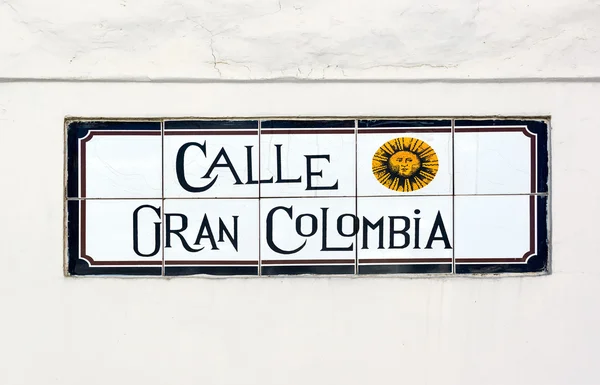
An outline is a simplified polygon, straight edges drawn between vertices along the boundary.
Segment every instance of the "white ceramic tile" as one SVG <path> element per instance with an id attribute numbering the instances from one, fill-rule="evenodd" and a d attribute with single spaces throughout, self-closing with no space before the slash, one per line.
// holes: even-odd
<path id="1" fill-rule="evenodd" d="M 197 262 L 199 264 L 209 261 L 224 261 L 228 262 L 239 261 L 258 261 L 259 236 L 258 232 L 259 214 L 259 206 L 258 199 L 219 199 L 215 200 L 195 199 L 167 199 L 164 204 L 165 210 L 165 259 L 167 266 L 172 265 L 177 261 Z"/>
<path id="2" fill-rule="evenodd" d="M 353 196 L 355 192 L 355 137 L 353 127 L 345 130 L 353 133 L 320 134 L 318 130 L 314 130 L 310 133 L 292 134 L 275 134 L 261 133 L 261 180 L 272 180 L 272 183 L 261 183 L 261 197 L 332 196 Z M 285 180 L 292 180 L 294 182 L 280 183 Z"/>
<path id="3" fill-rule="evenodd" d="M 358 216 L 361 221 L 361 229 L 359 233 L 359 246 L 358 253 L 359 263 L 372 263 L 377 260 L 384 264 L 386 260 L 402 263 L 427 263 L 427 259 L 437 263 L 451 263 L 453 251 L 452 196 L 421 197 L 409 196 L 407 197 L 382 197 L 358 198 Z M 391 236 L 394 229 L 396 234 Z"/>
<path id="4" fill-rule="evenodd" d="M 86 235 L 80 238 L 84 243 L 83 249 L 86 256 L 94 262 L 105 265 L 138 265 L 142 266 L 150 264 L 156 265 L 157 261 L 162 261 L 162 255 L 160 242 L 161 200 L 88 200 L 81 202 L 80 215 L 85 217 L 83 227 L 79 229 Z"/>
<path id="5" fill-rule="evenodd" d="M 355 198 L 289 198 L 285 199 L 271 198 L 261 199 L 261 258 L 263 262 L 271 260 L 335 260 L 346 259 L 354 261 L 355 257 L 356 240 L 354 236 L 344 237 L 338 233 L 338 220 L 343 214 L 355 215 Z M 347 215 L 342 220 L 342 232 L 348 234 L 352 232 L 353 220 Z"/>
<path id="6" fill-rule="evenodd" d="M 535 175 L 532 162 L 531 138 L 519 131 L 502 131 L 501 127 L 491 128 L 499 132 L 466 132 L 462 130 L 473 130 L 473 127 L 465 128 L 457 127 L 455 133 L 455 188 L 456 194 L 507 194 L 528 193 L 532 192 L 532 174 Z"/>
<path id="7" fill-rule="evenodd" d="M 79 161 L 81 168 L 85 162 L 85 178 L 80 178 L 80 188 L 85 197 L 92 198 L 161 198 L 161 140 L 160 133 L 156 132 L 153 136 L 129 135 L 93 135 L 90 140 L 84 142 L 85 150 L 85 157 Z"/>
<path id="8" fill-rule="evenodd" d="M 252 183 L 258 181 L 259 159 L 258 136 L 256 131 L 256 135 L 228 135 L 225 131 L 217 135 L 211 134 L 172 135 L 170 131 L 165 131 L 164 142 L 164 180 L 165 198 L 186 197 L 201 197 L 205 198 L 220 197 L 258 197 L 258 183 Z M 183 171 L 178 175 L 176 164 L 177 157 L 180 150 L 183 155 Z M 204 191 L 187 191 L 182 185 L 180 178 L 192 188 L 204 188 Z M 249 150 L 252 161 L 252 179 L 249 179 L 249 165 L 248 158 Z M 185 151 L 180 149 L 188 143 L 193 143 Z M 213 163 L 218 166 L 210 170 Z"/>
<path id="9" fill-rule="evenodd" d="M 531 231 L 535 221 L 532 217 L 531 205 L 533 201 L 532 197 L 525 195 L 517 195 L 513 196 L 455 196 L 455 256 L 457 264 L 462 260 L 469 260 L 474 261 L 484 259 L 517 259 L 522 257 L 531 250 Z"/>
<path id="10" fill-rule="evenodd" d="M 381 133 L 368 133 L 360 129 L 357 138 L 357 170 L 358 196 L 376 196 L 439 195 L 452 193 L 452 135 L 448 126 L 448 132 L 425 132 L 416 128 L 413 132 Z M 376 178 L 374 170 L 374 157 L 380 148 L 389 142 L 400 138 L 406 138 L 401 141 L 405 146 L 415 145 L 418 150 L 402 158 L 406 152 L 399 150 L 399 146 L 392 142 L 391 146 L 387 147 L 387 154 L 379 161 L 384 168 L 381 175 L 389 173 L 392 177 L 397 174 L 392 167 L 397 167 L 397 171 L 406 166 L 401 164 L 407 157 L 411 165 L 420 165 L 406 170 L 407 178 L 399 178 L 398 181 L 414 181 L 416 176 L 422 181 L 427 181 L 427 175 L 420 175 L 427 170 L 424 166 L 426 160 L 417 154 L 430 148 L 435 152 L 438 162 L 438 168 L 432 180 L 420 188 L 413 191 L 400 191 L 387 187 Z M 396 161 L 395 166 L 389 160 Z"/>

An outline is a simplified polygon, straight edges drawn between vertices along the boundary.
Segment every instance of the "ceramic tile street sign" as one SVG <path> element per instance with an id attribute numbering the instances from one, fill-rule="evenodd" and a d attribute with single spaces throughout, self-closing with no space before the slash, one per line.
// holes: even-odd
<path id="1" fill-rule="evenodd" d="M 72 275 L 267 275 L 290 274 L 443 274 L 524 272 L 543 272 L 548 270 L 548 122 L 541 120 L 463 120 L 450 118 L 421 120 L 372 120 L 350 119 L 320 120 L 180 120 L 67 120 L 66 198 L 67 226 L 66 272 Z"/>

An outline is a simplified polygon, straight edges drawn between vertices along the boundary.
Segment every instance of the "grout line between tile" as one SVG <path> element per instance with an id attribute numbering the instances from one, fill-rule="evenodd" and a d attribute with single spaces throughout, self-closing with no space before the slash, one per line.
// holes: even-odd
<path id="1" fill-rule="evenodd" d="M 164 120 L 161 120 L 161 209 L 161 253 L 162 261 L 161 276 L 166 276 L 165 259 L 165 209 L 164 176 L 164 127 L 165 125 Z"/>
<path id="2" fill-rule="evenodd" d="M 158 196 L 153 198 L 133 197 L 92 198 L 67 198 L 67 201 L 98 200 L 159 200 L 163 199 L 178 200 L 211 200 L 215 199 L 222 200 L 228 200 L 232 199 L 239 200 L 254 200 L 259 199 L 259 197 L 178 197 L 162 197 Z M 404 198 L 451 197 L 468 197 L 472 196 L 476 197 L 511 196 L 550 196 L 546 191 L 541 193 L 526 193 L 482 194 L 457 194 L 407 195 L 401 196 Z M 346 198 L 382 198 L 399 197 L 399 195 L 356 195 L 327 196 L 268 196 L 262 197 L 261 195 L 260 199 L 294 199 L 317 198 L 331 199 Z"/>
<path id="3" fill-rule="evenodd" d="M 121 201 L 134 200 L 158 200 L 162 199 L 161 195 L 156 197 L 147 198 L 137 197 L 125 197 L 95 198 L 67 198 L 67 201 L 84 201 L 84 200 L 88 201 L 99 200 L 117 200 Z"/>
<path id="4" fill-rule="evenodd" d="M 262 121 L 260 118 L 258 121 L 258 174 L 258 276 L 260 277 L 262 274 L 262 267 L 261 246 L 262 240 L 261 227 L 261 166 L 261 133 L 262 127 L 261 125 Z"/>
<path id="5" fill-rule="evenodd" d="M 355 186 L 355 216 L 358 217 L 358 193 L 357 164 L 358 160 L 357 153 L 357 145 L 358 125 L 358 121 L 359 120 L 355 119 L 355 128 L 354 132 L 355 148 L 355 154 L 354 152 L 355 161 L 354 166 L 355 170 L 355 178 L 354 182 Z M 355 275 L 358 275 L 358 247 L 359 249 L 358 240 L 358 232 L 355 236 Z"/>
<path id="6" fill-rule="evenodd" d="M 452 159 L 452 213 L 452 274 L 456 274 L 455 263 L 455 251 L 456 247 L 455 242 L 455 236 L 456 232 L 455 225 L 455 196 L 456 198 L 455 189 L 455 143 L 454 139 L 455 133 L 455 120 L 453 117 L 451 120 L 451 137 Z"/>

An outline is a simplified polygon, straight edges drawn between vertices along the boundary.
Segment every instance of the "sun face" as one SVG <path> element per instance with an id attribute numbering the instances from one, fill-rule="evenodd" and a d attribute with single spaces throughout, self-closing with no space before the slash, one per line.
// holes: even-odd
<path id="1" fill-rule="evenodd" d="M 392 190 L 403 192 L 408 192 L 418 190 L 430 183 L 434 179 L 439 167 L 437 155 L 433 149 L 426 143 L 418 139 L 407 137 L 401 137 L 389 141 L 383 144 L 375 153 L 372 160 L 372 171 L 377 180 L 384 186 Z"/>
<path id="2" fill-rule="evenodd" d="M 394 154 L 389 158 L 388 163 L 388 168 L 390 172 L 396 175 L 406 178 L 413 176 L 421 167 L 421 162 L 419 158 L 414 153 L 407 151 L 399 151 Z"/>

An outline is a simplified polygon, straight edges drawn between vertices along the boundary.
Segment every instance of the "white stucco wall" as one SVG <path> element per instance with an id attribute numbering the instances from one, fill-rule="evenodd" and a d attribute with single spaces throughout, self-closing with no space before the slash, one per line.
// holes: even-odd
<path id="1" fill-rule="evenodd" d="M 422 384 L 599 384 L 597 364 L 600 314 L 597 297 L 600 287 L 600 249 L 596 233 L 600 204 L 596 144 L 600 139 L 599 29 L 600 5 L 599 1 L 453 1 L 443 2 L 391 1 L 204 2 L 155 0 L 136 4 L 126 0 L 88 3 L 65 0 L 57 3 L 9 0 L 0 3 L 0 168 L 3 179 L 3 209 L 0 235 L 2 267 L 0 285 L 0 384 Z M 216 279 L 66 278 L 63 274 L 63 202 L 64 116 L 112 117 L 185 116 L 551 116 L 552 272 L 551 276 L 417 278 L 290 278 Z M 221 76 L 224 80 L 274 78 L 347 78 L 351 81 L 198 82 Z M 216 71 L 210 48 L 211 41 L 219 62 Z M 143 80 L 147 82 L 120 82 L 113 79 Z M 86 78 L 94 81 L 57 81 Z"/>
<path id="2" fill-rule="evenodd" d="M 600 41 L 600 7 L 597 0 L 379 0 L 251 0 L 153 0 L 139 1 L 123 0 L 83 1 L 5 0 L 0 3 L 0 32 L 3 37 L 0 77 L 36 77 L 141 79 L 258 79 L 269 78 L 316 79 L 423 78 L 440 77 L 463 78 L 600 76 L 598 61 Z"/>

